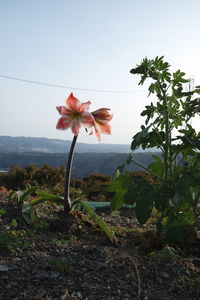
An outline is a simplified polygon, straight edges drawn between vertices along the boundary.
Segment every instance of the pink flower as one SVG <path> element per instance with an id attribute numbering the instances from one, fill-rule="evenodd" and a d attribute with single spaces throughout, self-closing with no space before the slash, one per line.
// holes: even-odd
<path id="1" fill-rule="evenodd" d="M 99 141 L 101 140 L 101 134 L 111 134 L 111 127 L 108 123 L 112 118 L 114 116 L 109 113 L 110 109 L 106 108 L 102 108 L 97 110 L 91 113 L 94 118 L 94 131 Z M 91 134 L 93 134 L 93 127 L 92 130 L 90 133 Z"/>
<path id="2" fill-rule="evenodd" d="M 72 92 L 66 100 L 66 106 L 60 106 L 56 107 L 58 111 L 61 116 L 61 118 L 59 119 L 56 127 L 57 129 L 66 130 L 71 127 L 71 129 L 75 136 L 78 136 L 81 125 L 83 125 L 83 127 L 89 127 L 94 126 L 94 119 L 91 113 L 88 112 L 89 107 L 91 103 L 90 101 L 83 103 L 81 103 L 78 99 L 73 96 Z"/>

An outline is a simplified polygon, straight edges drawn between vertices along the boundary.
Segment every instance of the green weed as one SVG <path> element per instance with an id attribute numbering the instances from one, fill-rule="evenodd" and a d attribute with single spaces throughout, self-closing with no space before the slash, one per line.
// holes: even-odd
<path id="1" fill-rule="evenodd" d="M 48 262 L 51 267 L 57 271 L 61 273 L 67 273 L 71 271 L 72 271 L 73 267 L 72 266 L 72 262 L 73 264 L 74 260 L 70 258 L 50 258 Z"/>

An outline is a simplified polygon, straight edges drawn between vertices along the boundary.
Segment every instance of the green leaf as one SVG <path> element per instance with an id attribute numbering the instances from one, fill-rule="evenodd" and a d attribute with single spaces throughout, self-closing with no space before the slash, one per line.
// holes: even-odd
<path id="1" fill-rule="evenodd" d="M 149 127 L 145 128 L 134 136 L 133 139 L 132 143 L 131 144 L 131 150 L 135 150 L 140 146 L 144 143 L 142 142 L 146 142 L 146 139 L 148 135 L 148 131 Z"/>
<path id="2" fill-rule="evenodd" d="M 36 195 L 42 196 L 42 197 L 50 199 L 57 199 L 59 196 L 60 198 L 60 196 L 53 194 L 47 192 L 42 190 L 37 190 L 36 193 Z"/>
<path id="3" fill-rule="evenodd" d="M 137 196 L 138 190 L 138 185 L 134 183 L 134 181 L 131 183 L 130 183 L 125 194 L 124 195 L 124 203 L 130 205 L 134 205 L 137 199 L 138 195 Z"/>
<path id="4" fill-rule="evenodd" d="M 156 155 L 152 155 L 152 157 L 156 160 L 148 165 L 148 169 L 158 176 L 162 178 L 163 174 L 163 170 L 164 168 L 162 159 L 160 157 Z"/>
<path id="5" fill-rule="evenodd" d="M 12 191 L 9 195 L 9 201 L 11 202 L 15 202 L 20 203 L 21 201 L 20 200 L 24 192 L 20 190 L 16 191 Z"/>
<path id="6" fill-rule="evenodd" d="M 151 214 L 153 208 L 154 196 L 154 192 L 152 187 L 150 183 L 146 180 L 140 177 L 134 177 L 127 188 L 127 190 L 124 196 L 124 203 L 132 205 L 136 203 L 136 209 L 135 207 L 136 212 L 136 216 L 140 224 L 144 224 L 149 218 Z"/>
<path id="7" fill-rule="evenodd" d="M 153 202 L 154 200 L 152 196 L 152 191 L 153 190 L 145 188 L 147 189 L 141 193 L 139 198 L 138 198 L 136 202 L 136 206 L 135 210 L 136 212 L 136 216 L 140 224 L 145 224 L 150 217 L 152 212 L 153 206 Z"/>
<path id="8" fill-rule="evenodd" d="M 177 252 L 174 248 L 170 247 L 168 245 L 166 246 L 161 250 L 158 253 L 159 260 L 160 259 L 164 262 L 168 262 L 166 263 L 172 262 L 178 257 Z"/>
<path id="9" fill-rule="evenodd" d="M 174 193 L 173 187 L 170 187 L 166 185 L 161 183 L 161 184 L 153 186 L 154 192 L 154 196 L 155 208 L 159 211 L 161 211 L 164 215 L 167 210 L 168 212 L 168 210 L 170 206 L 170 200 L 173 196 L 173 191 Z"/>
<path id="10" fill-rule="evenodd" d="M 148 140 L 149 146 L 150 147 L 152 148 L 155 147 L 162 145 L 163 141 L 162 136 L 162 132 L 160 133 L 155 130 L 151 131 L 153 132 L 149 132 Z"/>
<path id="11" fill-rule="evenodd" d="M 117 245 L 117 239 L 112 231 L 106 223 L 96 214 L 92 208 L 87 205 L 84 201 L 76 201 L 76 203 L 81 205 L 86 211 L 88 215 L 92 218 L 99 227 L 109 239 L 113 244 Z"/>
<path id="12" fill-rule="evenodd" d="M 23 217 L 25 220 L 28 225 L 29 223 L 29 225 L 34 223 L 37 219 L 37 217 L 34 210 L 33 206 L 28 202 L 24 202 L 22 206 L 22 213 Z"/>
<path id="13" fill-rule="evenodd" d="M 112 210 L 116 210 L 122 207 L 124 203 L 124 196 L 126 192 L 125 190 L 118 190 L 114 197 L 112 198 L 111 207 Z"/>
<path id="14" fill-rule="evenodd" d="M 118 178 L 114 181 L 112 183 L 108 188 L 108 190 L 115 193 L 111 203 L 111 209 L 115 210 L 118 209 L 123 206 L 124 202 L 124 195 L 126 194 L 128 186 L 133 179 L 132 175 L 128 172 L 123 173 L 125 174 L 120 174 Z"/>
<path id="15" fill-rule="evenodd" d="M 17 219 L 12 219 L 11 224 L 12 227 L 16 228 L 18 224 L 16 220 Z"/>
<path id="16" fill-rule="evenodd" d="M 118 179 L 121 173 L 119 170 L 120 169 L 117 169 L 114 174 L 112 178 L 113 182 L 116 180 L 117 180 L 117 177 Z"/>
<path id="17" fill-rule="evenodd" d="M 7 213 L 7 211 L 3 208 L 1 208 L 0 211 L 0 216 L 1 216 Z"/>
<path id="18" fill-rule="evenodd" d="M 116 179 L 119 178 L 119 177 L 121 173 L 118 168 L 113 175 L 112 177 L 112 181 L 118 180 Z"/>
<path id="19" fill-rule="evenodd" d="M 57 196 L 57 198 L 54 198 L 50 199 L 45 197 L 41 197 L 37 198 L 34 200 L 30 202 L 33 206 L 34 206 L 47 201 L 53 203 L 57 204 L 58 205 L 64 205 L 64 198 L 62 197 Z"/>
<path id="20" fill-rule="evenodd" d="M 38 188 L 34 186 L 35 187 L 32 187 L 26 191 L 24 192 L 20 198 L 20 204 L 21 204 L 27 201 L 36 190 Z"/>
<path id="21" fill-rule="evenodd" d="M 193 232 L 194 232 L 194 223 L 195 221 L 194 217 L 191 212 L 187 212 L 189 213 L 186 215 L 180 213 L 180 214 L 173 219 L 171 221 L 170 219 L 168 223 L 165 227 L 165 239 L 166 241 L 171 243 L 172 242 L 183 241 L 190 237 Z"/>
<path id="22" fill-rule="evenodd" d="M 150 96 L 150 94 L 155 92 L 156 90 L 156 85 L 153 83 L 151 83 L 149 87 L 149 92 L 148 96 Z"/>
<path id="23" fill-rule="evenodd" d="M 28 201 L 28 200 L 36 190 L 37 188 L 38 187 L 34 186 L 32 187 L 24 192 L 25 191 L 18 190 L 20 191 L 15 191 L 11 193 L 10 192 L 9 199 L 11 201 L 15 201 L 19 202 L 17 203 L 21 205 L 25 202 Z"/>
<path id="24" fill-rule="evenodd" d="M 45 191 L 41 190 L 36 190 L 36 195 L 40 196 L 42 196 L 32 201 L 31 204 L 34 206 L 40 203 L 45 201 L 49 201 L 53 203 L 55 203 L 59 205 L 64 205 L 64 198 L 61 196 L 49 193 Z"/>
<path id="25" fill-rule="evenodd" d="M 185 194 L 184 195 L 180 195 L 176 194 L 175 195 L 172 200 L 173 204 L 176 208 L 176 210 L 181 211 L 188 210 L 190 208 L 192 199 L 192 194 L 188 191 L 183 193 Z"/>

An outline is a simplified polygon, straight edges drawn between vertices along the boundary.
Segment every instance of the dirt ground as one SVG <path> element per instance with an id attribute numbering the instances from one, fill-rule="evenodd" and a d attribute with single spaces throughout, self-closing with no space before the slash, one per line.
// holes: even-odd
<path id="1" fill-rule="evenodd" d="M 8 212 L 2 215 L 0 225 L 0 300 L 14 299 L 23 300 L 40 299 L 49 300 L 58 299 L 63 300 L 67 299 L 102 300 L 150 299 L 155 300 L 179 300 L 200 299 L 200 242 L 196 241 L 192 243 L 175 245 L 171 248 L 162 246 L 155 233 L 153 225 L 139 226 L 134 216 L 134 211 L 129 209 L 113 213 L 109 210 L 97 212 L 110 226 L 118 239 L 118 246 L 112 245 L 108 239 L 84 213 L 77 213 L 69 218 L 67 222 L 63 221 L 61 208 L 48 204 L 38 206 L 37 213 L 40 220 L 33 226 L 27 225 L 22 217 L 20 209 L 16 204 L 9 203 L 6 196 L 0 195 L 0 209 L 4 209 Z M 8 241 L 5 232 L 10 236 Z M 9 224 L 15 219 L 13 226 Z M 173 250 L 169 255 L 168 250 Z"/>

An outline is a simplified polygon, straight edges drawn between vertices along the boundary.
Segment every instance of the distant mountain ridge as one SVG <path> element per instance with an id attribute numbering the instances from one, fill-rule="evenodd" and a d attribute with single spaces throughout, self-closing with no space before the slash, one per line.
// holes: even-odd
<path id="1" fill-rule="evenodd" d="M 24 167 L 31 164 L 38 166 L 45 164 L 55 167 L 66 165 L 67 153 L 70 149 L 71 141 L 67 141 L 56 139 L 29 137 L 22 137 L 0 136 L 0 170 L 8 170 L 14 166 L 19 166 Z M 81 178 L 95 173 L 112 175 L 118 166 L 122 164 L 127 159 L 128 155 L 131 152 L 130 145 L 112 144 L 95 144 L 77 143 L 73 163 L 72 174 L 74 177 Z M 153 161 L 152 154 L 156 154 L 160 155 L 161 154 L 154 149 L 147 151 L 139 150 L 134 155 L 134 159 L 146 167 L 149 163 Z M 130 170 L 135 171 L 141 170 L 141 168 L 132 164 L 126 167 Z"/>
<path id="2" fill-rule="evenodd" d="M 59 139 L 55 139 L 32 137 L 18 137 L 4 136 L 0 136 L 0 153 L 11 153 L 15 152 L 19 153 L 26 152 L 32 152 L 55 153 L 65 153 L 69 151 L 71 145 L 71 141 L 67 141 Z M 77 143 L 76 148 L 76 152 L 79 153 L 130 153 L 130 145 L 122 144 L 103 144 L 101 143 L 97 144 Z"/>
<path id="3" fill-rule="evenodd" d="M 73 162 L 72 171 L 72 176 L 78 178 L 82 178 L 89 175 L 94 174 L 100 174 L 113 175 L 116 169 L 127 159 L 128 155 L 127 153 L 75 153 Z M 11 167 L 16 166 L 24 167 L 28 165 L 43 166 L 41 165 L 46 164 L 53 167 L 66 166 L 66 162 L 68 155 L 65 153 L 54 153 L 30 152 L 22 153 L 18 152 L 14 153 L 0 153 L 0 170 L 9 170 Z M 160 155 L 160 152 L 145 152 L 141 153 L 135 153 L 133 157 L 136 162 L 138 162 L 146 167 L 153 161 L 152 154 Z M 134 171 L 138 171 L 143 170 L 139 166 L 134 164 L 127 165 L 127 170 Z"/>

